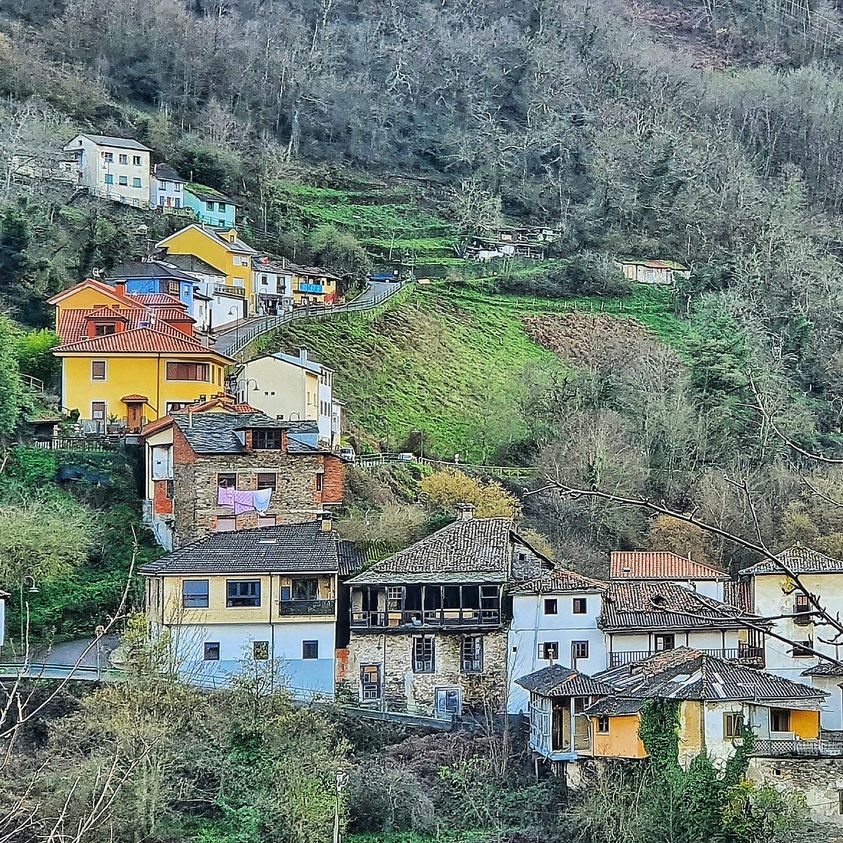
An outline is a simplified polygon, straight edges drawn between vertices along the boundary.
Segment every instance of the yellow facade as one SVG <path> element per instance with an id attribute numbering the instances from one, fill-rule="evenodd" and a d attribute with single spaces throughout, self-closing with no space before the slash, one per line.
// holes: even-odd
<path id="1" fill-rule="evenodd" d="M 791 710 L 791 729 L 796 737 L 807 740 L 813 740 L 819 738 L 820 726 L 820 712 L 809 710 Z"/>
<path id="2" fill-rule="evenodd" d="M 223 575 L 167 576 L 156 579 L 163 582 L 163 586 L 157 586 L 155 578 L 150 578 L 148 608 L 151 621 L 167 625 L 192 625 L 274 623 L 329 620 L 336 615 L 281 615 L 279 602 L 282 588 L 292 584 L 289 575 L 236 573 Z M 260 580 L 261 604 L 256 607 L 226 607 L 227 580 Z M 208 580 L 208 608 L 184 608 L 182 598 L 182 583 L 186 580 Z M 318 600 L 336 600 L 336 579 L 334 575 L 319 575 L 318 580 Z M 317 577 L 317 575 L 302 574 L 300 578 Z M 160 587 L 161 600 L 156 596 Z"/>
<path id="3" fill-rule="evenodd" d="M 700 701 L 683 701 L 680 707 L 679 752 L 680 757 L 697 755 L 702 751 L 705 741 L 705 719 L 703 705 Z"/>
<path id="4" fill-rule="evenodd" d="M 638 732 L 639 722 L 639 714 L 613 716 L 609 717 L 609 733 L 602 733 L 598 731 L 598 718 L 592 718 L 594 741 L 593 756 L 598 757 L 637 758 L 645 758 L 647 754 Z"/>
<path id="5" fill-rule="evenodd" d="M 224 391 L 224 378 L 225 368 L 222 359 L 214 355 L 140 354 L 106 354 L 70 352 L 62 354 L 62 402 L 67 411 L 78 410 L 82 419 L 92 419 L 92 403 L 105 402 L 105 419 L 114 416 L 121 420 L 127 417 L 127 406 L 121 399 L 127 395 L 140 394 L 149 400 L 143 405 L 143 416 L 149 422 L 167 414 L 168 402 L 194 402 Z M 167 380 L 167 362 L 208 362 L 209 381 L 187 381 Z M 92 375 L 92 361 L 105 361 L 106 369 L 105 380 L 93 380 Z"/>
<path id="6" fill-rule="evenodd" d="M 293 300 L 294 306 L 300 306 L 306 304 L 322 304 L 335 302 L 337 298 L 337 281 L 329 277 L 318 277 L 294 275 L 293 284 Z M 321 287 L 321 292 L 315 292 L 306 285 L 317 285 Z"/>
<path id="7" fill-rule="evenodd" d="M 252 309 L 255 305 L 254 296 L 254 279 L 251 261 L 252 251 L 239 251 L 234 244 L 220 242 L 220 237 L 224 240 L 236 232 L 219 231 L 217 237 L 195 225 L 190 225 L 162 241 L 159 245 L 164 246 L 173 254 L 192 254 L 226 275 L 226 286 L 242 289 Z"/>

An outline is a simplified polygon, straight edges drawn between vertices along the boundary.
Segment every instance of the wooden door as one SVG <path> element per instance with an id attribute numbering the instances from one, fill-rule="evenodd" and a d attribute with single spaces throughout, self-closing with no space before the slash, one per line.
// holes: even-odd
<path id="1" fill-rule="evenodd" d="M 127 405 L 127 428 L 131 431 L 139 431 L 142 425 L 142 410 L 143 404 L 132 402 Z"/>

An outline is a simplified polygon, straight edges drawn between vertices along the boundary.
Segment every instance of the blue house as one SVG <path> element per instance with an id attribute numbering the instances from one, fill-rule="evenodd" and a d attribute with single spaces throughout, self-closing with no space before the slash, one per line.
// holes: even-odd
<path id="1" fill-rule="evenodd" d="M 158 293 L 167 294 L 177 298 L 187 306 L 188 312 L 191 316 L 196 316 L 195 310 L 194 291 L 197 279 L 176 267 L 160 261 L 133 261 L 118 266 L 106 280 L 111 285 L 121 282 L 126 284 L 126 293 L 137 294 L 153 294 Z"/>
<path id="2" fill-rule="evenodd" d="M 236 215 L 237 205 L 231 198 L 213 188 L 196 183 L 188 183 L 184 185 L 183 198 L 183 206 L 192 210 L 198 220 L 211 226 L 227 229 L 232 229 L 236 227 Z"/>

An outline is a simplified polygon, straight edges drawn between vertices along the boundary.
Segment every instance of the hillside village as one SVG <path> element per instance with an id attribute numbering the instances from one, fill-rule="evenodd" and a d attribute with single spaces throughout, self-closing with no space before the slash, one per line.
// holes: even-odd
<path id="1" fill-rule="evenodd" d="M 428 732 L 513 729 L 529 754 L 533 776 L 560 778 L 573 794 L 588 785 L 607 762 L 640 763 L 651 756 L 646 729 L 654 705 L 673 713 L 678 764 L 689 770 L 701 754 L 720 767 L 739 762 L 748 782 L 799 793 L 813 822 L 843 829 L 843 670 L 834 637 L 843 561 L 796 543 L 732 574 L 669 549 L 611 551 L 606 578 L 591 576 L 555 561 L 522 532 L 517 514 L 482 516 L 469 500 L 459 500 L 443 527 L 387 554 L 345 537 L 337 526 L 347 495 L 347 473 L 373 472 L 390 459 L 460 475 L 474 466 L 424 456 L 422 439 L 417 452 L 360 454 L 347 444 L 341 382 L 329 359 L 317 362 L 304 346 L 295 353 L 257 353 L 251 343 L 292 319 L 338 318 L 347 301 L 363 310 L 381 305 L 417 277 L 374 273 L 347 299 L 348 282 L 328 269 L 300 266 L 282 256 L 260 253 L 237 234 L 238 203 L 218 191 L 187 181 L 165 163 L 151 164 L 149 148 L 130 138 L 78 135 L 63 148 L 69 156 L 48 173 L 29 169 L 29 177 L 65 179 L 103 200 L 178 216 L 185 226 L 102 274 L 98 272 L 51 297 L 58 341 L 51 351 L 61 364 L 59 415 L 33 418 L 19 446 L 69 454 L 117 449 L 138 454 L 143 523 L 161 550 L 157 558 L 138 567 L 149 643 L 167 653 L 160 668 L 190 686 L 220 691 L 257 669 L 269 676 L 269 693 L 282 691 L 300 703 L 335 703 L 361 719 L 373 718 Z M 482 262 L 514 256 L 542 260 L 554 232 L 513 228 L 469 247 L 466 256 Z M 617 268 L 631 283 L 672 288 L 690 272 L 676 261 L 616 259 Z M 48 676 L 53 663 L 29 656 L 25 642 L 10 628 L 6 638 L 26 677 Z M 97 678 L 128 669 L 121 645 L 97 662 Z M 82 656 L 66 677 L 84 669 Z"/>

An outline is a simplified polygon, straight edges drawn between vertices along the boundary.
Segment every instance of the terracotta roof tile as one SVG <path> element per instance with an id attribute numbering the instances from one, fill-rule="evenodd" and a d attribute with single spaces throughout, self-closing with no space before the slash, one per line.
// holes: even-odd
<path id="1" fill-rule="evenodd" d="M 196 340 L 181 332 L 172 329 L 166 330 L 147 328 L 135 328 L 117 333 L 93 338 L 88 338 L 64 344 L 54 349 L 54 353 L 81 352 L 114 353 L 145 353 L 203 354 L 208 356 L 225 357 L 206 347 Z"/>
<path id="2" fill-rule="evenodd" d="M 132 293 L 130 296 L 144 306 L 149 307 L 167 306 L 176 307 L 184 307 L 183 303 L 176 297 L 165 293 Z"/>
<path id="3" fill-rule="evenodd" d="M 610 557 L 610 579 L 694 580 L 727 578 L 727 574 L 708 565 L 671 552 L 649 551 L 613 551 Z"/>

